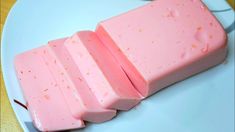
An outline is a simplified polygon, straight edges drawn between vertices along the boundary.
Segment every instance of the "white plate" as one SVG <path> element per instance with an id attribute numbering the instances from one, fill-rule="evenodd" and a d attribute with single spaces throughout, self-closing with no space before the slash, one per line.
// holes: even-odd
<path id="1" fill-rule="evenodd" d="M 205 2 L 213 12 L 229 33 L 229 51 L 227 63 L 221 64 L 207 71 L 173 85 L 150 97 L 143 101 L 135 108 L 127 112 L 120 112 L 116 118 L 105 123 L 97 124 L 88 124 L 86 128 L 78 131 L 101 132 L 129 132 L 131 131 L 140 132 L 144 131 L 149 132 L 200 132 L 233 132 L 234 126 L 234 36 L 234 12 L 224 0 L 206 0 Z M 94 30 L 97 23 L 100 21 L 116 15 L 147 3 L 146 1 L 138 0 L 73 0 L 18 0 L 10 12 L 6 21 L 3 32 L 2 41 L 2 50 L 1 54 L 3 73 L 9 99 L 16 115 L 24 131 L 34 131 L 28 112 L 24 109 L 12 101 L 16 99 L 24 103 L 24 101 L 21 90 L 17 81 L 13 65 L 13 60 L 15 55 L 42 45 L 53 39 L 69 36 L 75 32 L 81 30 Z"/>

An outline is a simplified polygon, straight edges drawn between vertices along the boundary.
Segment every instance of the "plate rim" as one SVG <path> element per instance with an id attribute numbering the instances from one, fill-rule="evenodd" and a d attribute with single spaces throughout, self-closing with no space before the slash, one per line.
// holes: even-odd
<path id="1" fill-rule="evenodd" d="M 2 84 L 6 87 L 4 87 L 6 91 L 8 100 L 9 100 L 11 107 L 13 110 L 14 115 L 16 116 L 17 122 L 18 122 L 20 126 L 23 131 L 28 131 L 28 129 L 26 125 L 21 121 L 20 122 L 20 117 L 17 111 L 16 110 L 14 103 L 12 99 L 12 97 L 11 93 L 7 88 L 9 83 L 11 83 L 5 78 L 7 78 L 6 75 L 7 77 L 6 69 L 4 65 L 5 65 L 5 58 L 3 57 L 6 51 L 5 35 L 7 31 L 6 31 L 8 26 L 8 22 L 10 18 L 11 17 L 12 17 L 14 9 L 15 9 L 19 2 L 19 0 L 16 0 L 15 2 L 10 9 L 7 16 L 5 20 L 5 22 L 3 26 L 1 38 L 1 47 L 0 45 L 1 51 L 0 50 L 1 54 L 1 66 L 3 81 L 4 84 Z"/>

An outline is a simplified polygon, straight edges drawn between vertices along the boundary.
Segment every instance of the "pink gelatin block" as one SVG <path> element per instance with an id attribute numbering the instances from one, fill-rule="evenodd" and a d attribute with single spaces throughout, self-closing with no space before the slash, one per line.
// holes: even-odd
<path id="1" fill-rule="evenodd" d="M 95 33 L 91 31 L 83 31 L 77 33 L 65 42 L 65 45 L 68 50 L 81 73 L 88 85 L 88 86 L 96 97 L 100 104 L 105 108 L 111 108 L 121 110 L 127 110 L 131 108 L 136 105 L 140 101 L 141 97 L 140 95 L 133 86 L 126 75 L 123 71 L 120 66 L 107 49 L 101 42 Z"/>
<path id="2" fill-rule="evenodd" d="M 28 105 L 27 107 L 29 111 L 32 118 L 34 124 L 37 129 L 41 131 L 55 131 L 71 129 L 86 127 L 81 119 L 77 119 L 72 116 L 68 107 L 64 99 L 64 97 L 54 76 L 51 72 L 46 64 L 45 59 L 43 56 L 45 50 L 46 52 L 48 47 L 44 46 L 39 48 L 32 50 L 16 56 L 15 61 L 15 67 L 20 84 L 26 101 L 27 101 Z"/>
<path id="3" fill-rule="evenodd" d="M 96 32 L 100 39 L 118 61 L 139 92 L 146 97 L 167 86 L 195 74 L 205 70 L 220 63 L 225 59 L 227 51 L 227 37 L 224 30 L 220 24 L 204 4 L 199 0 L 156 0 L 142 7 L 132 10 L 129 12 L 112 18 L 99 23 Z"/>
<path id="4" fill-rule="evenodd" d="M 83 76 L 68 52 L 64 45 L 64 43 L 66 39 L 57 39 L 59 40 L 50 41 L 48 44 L 48 49 L 45 54 L 43 54 L 50 70 L 54 77 L 57 81 L 58 86 L 59 86 L 71 111 L 73 116 L 76 118 L 80 118 L 86 121 L 100 123 L 111 119 L 116 115 L 116 111 L 114 110 L 107 109 L 102 107 L 101 106 L 95 97 L 92 93 Z"/>

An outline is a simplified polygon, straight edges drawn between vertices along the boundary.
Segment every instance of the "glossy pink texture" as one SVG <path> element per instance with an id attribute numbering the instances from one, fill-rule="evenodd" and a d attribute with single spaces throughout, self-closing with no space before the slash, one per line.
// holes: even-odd
<path id="1" fill-rule="evenodd" d="M 223 61 L 226 55 L 227 49 L 227 36 L 220 24 L 203 3 L 199 0 L 156 0 L 144 6 L 123 14 L 104 21 L 99 24 L 96 31 L 97 34 L 104 44 L 116 58 L 135 86 L 142 95 L 146 97 L 167 86 L 197 73 L 205 70 Z"/>
<path id="2" fill-rule="evenodd" d="M 80 71 L 64 46 L 64 43 L 66 39 L 59 39 L 54 41 L 50 41 L 48 45 L 49 46 L 48 51 L 49 52 L 45 57 L 52 74 L 54 74 L 54 78 L 57 80 L 57 84 L 59 85 L 61 90 L 64 95 L 66 101 L 71 111 L 73 116 L 79 119 L 82 119 L 90 122 L 94 122 L 98 123 L 106 121 L 111 119 L 116 115 L 116 111 L 103 108 L 101 106 L 98 102 L 94 95 L 93 95 L 80 72 Z"/>
<path id="3" fill-rule="evenodd" d="M 119 65 L 108 50 L 104 46 L 94 32 L 90 31 L 82 31 L 77 33 L 65 42 L 65 44 L 75 63 L 77 67 L 81 72 L 81 73 L 88 85 L 91 90 L 101 105 L 106 108 L 112 108 L 122 110 L 127 110 L 135 106 L 139 102 L 141 98 L 139 94 L 135 89 Z"/>
<path id="4" fill-rule="evenodd" d="M 143 97 L 146 97 L 167 86 L 207 69 L 223 61 L 226 56 L 227 50 L 227 36 L 220 24 L 200 0 L 157 0 L 146 5 L 123 14 L 104 21 L 99 23 L 95 32 L 89 31 L 81 31 L 68 38 L 51 41 L 45 46 L 18 55 L 15 59 L 15 67 L 17 72 L 17 76 L 21 85 L 31 116 L 36 127 L 41 131 L 54 131 L 78 128 L 84 127 L 83 120 L 91 122 L 103 122 L 112 119 L 116 114 L 116 110 L 111 109 L 127 110 L 138 104 Z"/>
<path id="5" fill-rule="evenodd" d="M 45 58 L 43 56 L 45 50 L 46 52 L 48 48 L 45 46 L 32 50 L 16 56 L 15 61 L 15 66 L 18 78 L 24 94 L 25 99 L 28 104 L 28 109 L 30 113 L 34 124 L 38 130 L 43 131 L 54 131 L 79 128 L 85 127 L 83 121 L 79 119 L 75 119 L 71 114 L 67 105 L 64 99 L 64 97 L 54 76 L 51 72 L 46 64 Z"/>

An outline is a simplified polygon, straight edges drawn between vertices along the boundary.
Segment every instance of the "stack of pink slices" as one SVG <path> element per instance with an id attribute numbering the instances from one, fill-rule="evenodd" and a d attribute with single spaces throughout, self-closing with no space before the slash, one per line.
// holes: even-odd
<path id="1" fill-rule="evenodd" d="M 135 106 L 143 99 L 163 88 L 178 81 L 205 70 L 223 61 L 226 56 L 227 50 L 227 37 L 224 30 L 220 24 L 203 3 L 199 0 L 158 0 L 141 7 L 99 23 L 97 27 L 96 31 L 80 31 L 69 37 L 51 41 L 47 45 L 28 51 L 16 56 L 15 61 L 15 66 L 17 74 L 25 99 L 28 103 L 28 108 L 33 121 L 36 128 L 42 131 L 54 131 L 80 128 L 85 127 L 84 121 L 98 123 L 110 120 L 115 116 L 117 110 L 128 110 Z"/>

